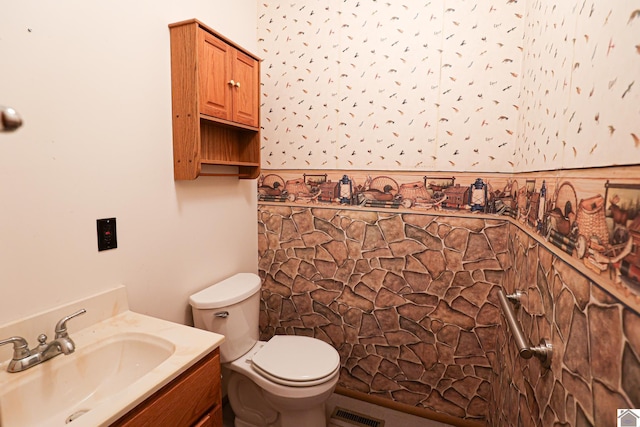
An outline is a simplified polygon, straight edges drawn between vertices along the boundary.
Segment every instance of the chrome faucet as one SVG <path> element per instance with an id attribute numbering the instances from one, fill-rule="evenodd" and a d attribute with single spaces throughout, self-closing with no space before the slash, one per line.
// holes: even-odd
<path id="1" fill-rule="evenodd" d="M 60 354 L 68 355 L 75 351 L 75 344 L 68 334 L 66 324 L 71 319 L 87 312 L 84 308 L 72 314 L 64 317 L 56 323 L 55 332 L 55 339 L 47 344 L 47 337 L 44 333 L 38 336 L 39 344 L 34 348 L 29 350 L 27 341 L 21 337 L 15 336 L 4 340 L 0 340 L 0 345 L 13 343 L 14 347 L 13 357 L 6 370 L 11 373 L 20 372 L 46 361 Z"/>

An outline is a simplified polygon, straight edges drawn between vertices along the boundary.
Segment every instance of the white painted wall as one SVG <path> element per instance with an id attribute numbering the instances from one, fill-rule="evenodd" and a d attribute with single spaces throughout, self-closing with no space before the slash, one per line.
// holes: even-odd
<path id="1" fill-rule="evenodd" d="M 214 282 L 239 271 L 257 271 L 256 182 L 230 178 L 201 178 L 193 182 L 173 181 L 169 33 L 167 24 L 195 17 L 251 51 L 256 51 L 256 1 L 234 0 L 233 5 L 221 0 L 88 1 L 82 0 L 60 0 L 55 2 L 0 0 L 0 104 L 13 106 L 24 117 L 24 126 L 13 134 L 0 133 L 0 324 L 94 293 L 120 283 L 126 285 L 132 310 L 179 322 L 189 322 L 188 295 Z M 118 249 L 97 252 L 96 218 L 117 217 Z"/>

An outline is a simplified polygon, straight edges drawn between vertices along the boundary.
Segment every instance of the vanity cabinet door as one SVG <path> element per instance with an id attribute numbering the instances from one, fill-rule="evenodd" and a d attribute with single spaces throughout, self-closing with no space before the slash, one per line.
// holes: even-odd
<path id="1" fill-rule="evenodd" d="M 223 427 L 222 412 L 222 407 L 218 405 L 214 410 L 207 414 L 192 427 Z"/>
<path id="2" fill-rule="evenodd" d="M 204 421 L 203 426 L 221 426 L 221 396 L 219 350 L 216 349 L 173 381 L 161 389 L 116 422 L 111 427 L 126 427 L 160 426 L 183 427 L 190 427 Z"/>

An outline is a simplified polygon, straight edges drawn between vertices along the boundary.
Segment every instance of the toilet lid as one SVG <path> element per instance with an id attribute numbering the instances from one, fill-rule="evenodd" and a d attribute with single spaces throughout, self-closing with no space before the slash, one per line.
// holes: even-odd
<path id="1" fill-rule="evenodd" d="M 340 360 L 339 355 L 333 347 L 321 340 L 309 337 L 301 336 L 275 335 L 252 358 L 252 364 L 259 373 L 266 373 L 268 377 L 284 380 L 288 382 L 315 382 L 333 374 L 339 368 Z"/>

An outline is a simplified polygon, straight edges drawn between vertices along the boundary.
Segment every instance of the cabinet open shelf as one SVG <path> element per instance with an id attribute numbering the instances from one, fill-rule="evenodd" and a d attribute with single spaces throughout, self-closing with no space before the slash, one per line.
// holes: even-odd
<path id="1" fill-rule="evenodd" d="M 211 165 L 233 165 L 238 166 L 238 177 L 243 178 L 257 178 L 260 169 L 259 132 L 211 121 L 201 118 L 200 123 L 201 140 L 200 149 L 200 163 Z"/>
<path id="2" fill-rule="evenodd" d="M 192 141 L 190 136 L 174 138 L 174 176 L 176 180 L 192 180 L 200 176 L 237 176 L 242 179 L 256 179 L 260 172 L 260 155 L 259 144 L 260 132 L 253 130 L 231 126 L 227 124 L 201 118 L 190 122 L 196 122 L 186 126 L 194 129 L 186 134 L 191 134 L 196 141 Z M 238 173 L 210 173 L 202 171 L 202 165 L 238 166 Z"/>

